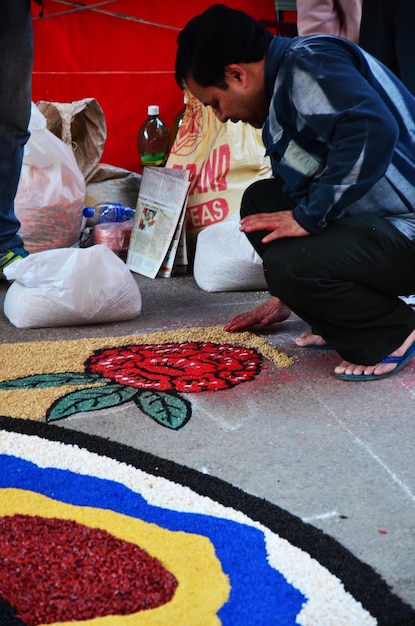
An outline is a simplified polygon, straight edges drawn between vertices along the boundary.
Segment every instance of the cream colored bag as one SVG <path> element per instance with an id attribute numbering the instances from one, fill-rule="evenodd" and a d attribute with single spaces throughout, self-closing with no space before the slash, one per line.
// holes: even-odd
<path id="1" fill-rule="evenodd" d="M 262 140 L 261 131 L 241 122 L 235 123 L 230 122 L 222 123 L 217 119 L 211 107 L 206 107 L 186 91 L 186 111 L 167 162 L 167 167 L 188 169 L 190 173 L 191 186 L 187 209 L 187 233 L 190 255 L 193 256 L 197 235 L 204 228 L 225 220 L 240 210 L 241 199 L 244 191 L 249 185 L 259 179 L 271 177 L 272 173 L 269 158 L 265 156 L 265 150 Z"/>

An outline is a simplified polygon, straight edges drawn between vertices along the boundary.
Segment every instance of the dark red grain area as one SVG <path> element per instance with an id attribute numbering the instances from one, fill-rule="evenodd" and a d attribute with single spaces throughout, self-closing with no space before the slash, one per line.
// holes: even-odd
<path id="1" fill-rule="evenodd" d="M 171 600 L 178 585 L 176 578 L 156 559 L 136 545 L 119 539 L 104 530 L 91 528 L 73 521 L 24 515 L 14 515 L 0 518 L 0 596 L 17 610 L 16 616 L 22 619 L 30 626 L 35 626 L 62 621 L 79 621 L 112 615 L 125 615 L 160 606 Z"/>

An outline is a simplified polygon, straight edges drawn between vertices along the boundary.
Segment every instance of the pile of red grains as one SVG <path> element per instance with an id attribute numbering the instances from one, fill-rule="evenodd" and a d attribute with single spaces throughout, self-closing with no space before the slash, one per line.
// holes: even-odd
<path id="1" fill-rule="evenodd" d="M 136 545 L 119 539 L 105 531 L 88 527 L 73 521 L 24 515 L 0 517 L 0 596 L 17 610 L 17 616 L 26 621 L 29 626 L 65 621 L 79 621 L 112 615 L 128 615 L 142 610 L 155 608 L 169 602 L 173 596 L 178 583 L 174 576 L 165 569 L 162 564 Z"/>

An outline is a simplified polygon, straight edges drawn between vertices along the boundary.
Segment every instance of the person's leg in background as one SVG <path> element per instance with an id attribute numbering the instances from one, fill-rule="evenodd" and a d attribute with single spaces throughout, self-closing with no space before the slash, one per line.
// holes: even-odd
<path id="1" fill-rule="evenodd" d="M 0 169 L 0 271 L 11 262 L 28 254 L 23 247 L 23 242 L 18 233 L 20 225 L 14 210 L 14 202 L 21 171 L 24 147 L 29 137 L 28 127 L 31 108 L 31 88 L 33 57 L 33 39 L 30 0 L 1 0 L 0 7 Z"/>
<path id="2" fill-rule="evenodd" d="M 414 35 L 415 27 L 415 3 L 411 0 L 401 0 L 394 4 L 394 19 L 396 27 L 395 45 L 399 68 L 399 76 L 402 81 L 415 97 L 415 39 Z"/>
<path id="3" fill-rule="evenodd" d="M 415 39 L 414 35 L 415 29 L 415 2 L 411 0 L 364 0 L 363 5 L 359 44 L 362 48 L 377 58 L 399 77 L 409 90 L 415 95 Z"/>
<path id="4" fill-rule="evenodd" d="M 297 0 L 297 28 L 299 35 L 326 34 L 330 34 L 343 37 L 357 43 L 359 36 L 361 14 L 362 0 Z"/>

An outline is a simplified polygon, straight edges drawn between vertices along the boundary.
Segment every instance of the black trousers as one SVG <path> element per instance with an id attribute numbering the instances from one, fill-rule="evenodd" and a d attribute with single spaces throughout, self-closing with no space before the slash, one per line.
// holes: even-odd
<path id="1" fill-rule="evenodd" d="M 390 224 L 379 216 L 366 214 L 342 219 L 330 223 L 321 234 L 294 238 L 282 238 L 265 245 L 260 242 L 266 233 L 261 231 L 247 234 L 251 243 L 263 260 L 264 272 L 271 293 L 287 304 L 293 312 L 309 324 L 313 332 L 321 335 L 345 360 L 360 364 L 375 364 L 398 348 L 415 328 L 415 311 L 397 296 L 415 293 L 415 245 Z M 257 181 L 246 190 L 242 200 L 241 216 L 292 209 L 292 203 L 282 192 L 281 182 L 277 178 Z"/>

